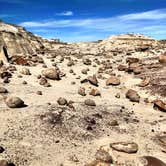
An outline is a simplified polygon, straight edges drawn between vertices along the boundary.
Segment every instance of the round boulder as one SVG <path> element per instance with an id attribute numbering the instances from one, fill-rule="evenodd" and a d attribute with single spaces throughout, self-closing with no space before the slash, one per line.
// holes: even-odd
<path id="1" fill-rule="evenodd" d="M 25 106 L 24 103 L 24 101 L 18 97 L 9 97 L 5 100 L 5 104 L 6 103 L 8 107 L 13 108 L 20 108 Z"/>
<path id="2" fill-rule="evenodd" d="M 85 105 L 90 106 L 96 106 L 96 104 L 94 100 L 88 99 L 84 101 Z"/>
<path id="3" fill-rule="evenodd" d="M 129 89 L 126 94 L 126 98 L 130 99 L 130 101 L 135 102 L 139 102 L 140 100 L 140 96 L 139 95 L 135 90 Z"/>
<path id="4" fill-rule="evenodd" d="M 53 68 L 48 68 L 50 69 L 46 69 L 42 71 L 42 75 L 49 79 L 56 80 L 60 80 L 59 70 L 58 72 L 57 70 Z"/>

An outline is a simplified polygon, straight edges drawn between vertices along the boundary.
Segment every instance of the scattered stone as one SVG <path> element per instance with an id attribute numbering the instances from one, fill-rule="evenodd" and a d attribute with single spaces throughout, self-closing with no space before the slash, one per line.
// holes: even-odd
<path id="1" fill-rule="evenodd" d="M 67 64 L 68 67 L 69 65 L 69 67 L 74 65 L 74 61 L 70 60 Z"/>
<path id="2" fill-rule="evenodd" d="M 140 100 L 140 96 L 139 95 L 135 90 L 129 89 L 126 94 L 126 98 L 130 99 L 130 101 L 135 102 L 139 102 Z"/>
<path id="3" fill-rule="evenodd" d="M 166 52 L 162 54 L 159 56 L 159 62 L 162 63 L 166 63 Z"/>
<path id="4" fill-rule="evenodd" d="M 118 93 L 114 96 L 117 98 L 120 98 L 120 93 Z"/>
<path id="5" fill-rule="evenodd" d="M 39 81 L 40 86 L 41 85 L 44 85 L 48 83 L 47 79 L 43 77 L 41 77 Z"/>
<path id="6" fill-rule="evenodd" d="M 90 59 L 86 58 L 83 59 L 83 64 L 87 65 L 91 65 L 91 63 L 92 63 Z"/>
<path id="7" fill-rule="evenodd" d="M 13 108 L 20 108 L 25 106 L 24 101 L 18 97 L 9 97 L 5 100 L 5 104 L 6 103 L 8 107 Z"/>
<path id="8" fill-rule="evenodd" d="M 90 106 L 96 106 L 96 105 L 95 101 L 90 99 L 87 99 L 84 101 L 85 105 Z"/>
<path id="9" fill-rule="evenodd" d="M 5 150 L 1 145 L 0 148 L 0 153 L 3 153 Z"/>
<path id="10" fill-rule="evenodd" d="M 132 142 L 118 142 L 116 143 L 111 143 L 110 145 L 112 149 L 113 147 L 113 149 L 121 152 L 130 153 L 136 153 L 138 150 L 138 145 L 136 143 Z"/>
<path id="11" fill-rule="evenodd" d="M 106 84 L 107 86 L 112 85 L 116 86 L 119 85 L 120 85 L 120 79 L 115 76 L 111 76 L 111 77 L 107 79 Z"/>
<path id="12" fill-rule="evenodd" d="M 36 94 L 38 95 L 42 95 L 42 91 L 37 91 Z"/>
<path id="13" fill-rule="evenodd" d="M 60 97 L 57 101 L 58 104 L 61 105 L 67 105 L 67 100 L 64 98 Z"/>
<path id="14" fill-rule="evenodd" d="M 37 79 L 40 79 L 42 77 L 39 73 L 39 75 L 37 75 Z"/>
<path id="15" fill-rule="evenodd" d="M 89 75 L 88 80 L 92 85 L 97 86 L 98 86 L 98 81 L 96 77 L 96 75 L 92 75 L 94 76 L 90 76 Z"/>
<path id="16" fill-rule="evenodd" d="M 28 83 L 25 81 L 23 81 L 22 84 L 24 84 L 24 85 Z"/>
<path id="17" fill-rule="evenodd" d="M 31 75 L 30 70 L 29 69 L 24 67 L 24 68 L 21 69 L 20 73 L 24 75 Z"/>
<path id="18" fill-rule="evenodd" d="M 0 93 L 8 93 L 8 90 L 6 88 L 2 87 L 0 87 Z"/>
<path id="19" fill-rule="evenodd" d="M 81 72 L 83 74 L 87 74 L 88 70 L 86 69 L 82 69 Z"/>
<path id="20" fill-rule="evenodd" d="M 117 120 L 114 120 L 110 122 L 110 126 L 118 126 L 119 125 Z"/>
<path id="21" fill-rule="evenodd" d="M 112 156 L 106 151 L 102 149 L 100 149 L 96 152 L 95 156 L 97 161 L 98 160 L 106 163 L 112 163 L 113 161 Z"/>
<path id="22" fill-rule="evenodd" d="M 143 166 L 166 166 L 166 163 L 165 163 L 159 159 L 155 157 L 149 156 L 144 156 L 142 157 L 144 160 L 145 165 Z"/>
<path id="23" fill-rule="evenodd" d="M 84 87 L 80 87 L 78 90 L 78 94 L 82 96 L 86 96 L 85 88 Z"/>
<path id="24" fill-rule="evenodd" d="M 69 73 L 74 73 L 73 69 L 71 69 L 70 68 Z"/>
<path id="25" fill-rule="evenodd" d="M 119 71 L 125 71 L 127 67 L 124 65 L 119 65 L 118 68 Z"/>
<path id="26" fill-rule="evenodd" d="M 73 81 L 72 80 L 71 85 L 75 85 L 76 83 L 77 82 Z"/>
<path id="27" fill-rule="evenodd" d="M 45 64 L 42 65 L 43 68 L 47 68 L 47 65 Z"/>
<path id="28" fill-rule="evenodd" d="M 16 76 L 19 78 L 20 78 L 24 77 L 21 75 Z"/>
<path id="29" fill-rule="evenodd" d="M 101 96 L 101 95 L 100 91 L 96 89 L 92 89 L 90 93 L 89 94 L 93 96 Z"/>
<path id="30" fill-rule="evenodd" d="M 128 57 L 126 60 L 126 62 L 130 64 L 134 63 L 138 63 L 140 60 L 138 58 Z"/>
<path id="31" fill-rule="evenodd" d="M 151 78 L 149 77 L 147 77 L 143 79 L 138 86 L 143 87 L 148 86 L 150 82 Z"/>
<path id="32" fill-rule="evenodd" d="M 57 71 L 57 70 L 53 68 L 48 68 L 50 69 L 46 69 L 42 71 L 42 75 L 43 75 L 47 78 L 55 80 L 60 80 L 59 71 Z"/>
<path id="33" fill-rule="evenodd" d="M 161 100 L 156 100 L 152 102 L 154 103 L 154 109 L 161 111 L 166 112 L 166 103 L 165 103 Z"/>
<path id="34" fill-rule="evenodd" d="M 10 82 L 8 77 L 4 77 L 3 80 L 4 83 L 9 83 Z"/>

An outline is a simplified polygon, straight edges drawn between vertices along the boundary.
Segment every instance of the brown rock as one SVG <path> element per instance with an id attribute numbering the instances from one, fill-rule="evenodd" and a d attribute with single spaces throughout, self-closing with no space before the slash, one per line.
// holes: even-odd
<path id="1" fill-rule="evenodd" d="M 130 101 L 135 102 L 139 102 L 140 100 L 140 96 L 139 95 L 135 90 L 129 89 L 126 94 L 126 98 L 130 99 Z"/>
<path id="2" fill-rule="evenodd" d="M 61 105 L 67 105 L 67 100 L 64 98 L 60 97 L 57 101 L 58 104 Z"/>
<path id="3" fill-rule="evenodd" d="M 67 64 L 68 67 L 69 65 L 69 67 L 74 65 L 74 61 L 70 60 Z"/>
<path id="4" fill-rule="evenodd" d="M 1 146 L 0 147 L 0 153 L 3 153 L 5 149 Z"/>
<path id="5" fill-rule="evenodd" d="M 139 61 L 139 59 L 138 58 L 128 57 L 126 60 L 126 62 L 130 64 L 134 63 L 138 63 Z"/>
<path id="6" fill-rule="evenodd" d="M 106 151 L 102 149 L 100 149 L 96 152 L 95 156 L 97 161 L 98 160 L 106 163 L 112 163 L 113 161 L 113 160 L 110 154 Z"/>
<path id="7" fill-rule="evenodd" d="M 88 80 L 92 85 L 97 86 L 98 86 L 98 81 L 96 77 L 96 75 L 92 75 L 94 76 L 90 76 L 89 75 Z"/>
<path id="8" fill-rule="evenodd" d="M 161 100 L 156 100 L 152 102 L 154 103 L 154 109 L 161 111 L 166 112 L 166 103 L 165 103 Z"/>
<path id="9" fill-rule="evenodd" d="M 6 88 L 2 87 L 0 87 L 0 93 L 8 93 L 8 90 Z"/>
<path id="10" fill-rule="evenodd" d="M 166 63 L 166 52 L 162 54 L 159 56 L 159 62 L 162 63 Z"/>
<path id="11" fill-rule="evenodd" d="M 44 85 L 48 83 L 47 79 L 43 77 L 41 78 L 40 79 L 39 84 L 42 85 Z"/>
<path id="12" fill-rule="evenodd" d="M 8 107 L 13 108 L 20 108 L 25 106 L 24 103 L 25 102 L 18 97 L 8 97 L 5 101 Z"/>
<path id="13" fill-rule="evenodd" d="M 136 153 L 138 150 L 138 145 L 136 143 L 132 142 L 118 142 L 116 143 L 111 143 L 110 145 L 112 149 L 113 147 L 113 149 L 121 152 L 130 153 Z"/>
<path id="14" fill-rule="evenodd" d="M 50 69 L 46 69 L 42 71 L 42 75 L 43 75 L 47 78 L 55 80 L 60 80 L 59 71 L 57 71 L 57 70 L 53 68 L 48 68 Z"/>
<path id="15" fill-rule="evenodd" d="M 149 156 L 143 156 L 142 158 L 146 160 L 144 161 L 146 161 L 144 166 L 166 166 L 166 163 L 165 163 L 159 159 L 155 157 Z"/>
<path id="16" fill-rule="evenodd" d="M 42 91 L 37 91 L 36 94 L 38 95 L 42 95 Z"/>
<path id="17" fill-rule="evenodd" d="M 96 104 L 94 100 L 88 99 L 84 101 L 85 105 L 90 106 L 96 106 Z"/>
<path id="18" fill-rule="evenodd" d="M 120 79 L 115 76 L 111 76 L 111 77 L 107 79 L 106 84 L 107 86 L 112 85 L 117 86 L 115 85 L 120 85 Z"/>
<path id="19" fill-rule="evenodd" d="M 86 96 L 85 88 L 84 87 L 80 87 L 78 90 L 78 94 L 82 96 Z"/>
<path id="20" fill-rule="evenodd" d="M 148 86 L 150 82 L 151 78 L 149 77 L 147 77 L 143 79 L 138 86 L 143 87 Z"/>
<path id="21" fill-rule="evenodd" d="M 96 89 L 92 89 L 90 93 L 89 94 L 93 96 L 101 96 L 101 95 L 100 91 Z"/>
<path id="22" fill-rule="evenodd" d="M 124 65 L 119 65 L 118 68 L 119 71 L 125 71 L 127 67 Z"/>
<path id="23" fill-rule="evenodd" d="M 81 72 L 83 74 L 87 74 L 88 70 L 86 69 L 82 69 Z"/>
<path id="24" fill-rule="evenodd" d="M 83 59 L 83 64 L 87 65 L 91 65 L 91 63 L 92 63 L 90 59 L 86 58 Z"/>

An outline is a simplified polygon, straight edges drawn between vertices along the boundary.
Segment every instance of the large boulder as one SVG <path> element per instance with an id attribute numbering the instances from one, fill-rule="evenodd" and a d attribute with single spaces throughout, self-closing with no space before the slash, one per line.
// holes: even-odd
<path id="1" fill-rule="evenodd" d="M 121 152 L 130 153 L 136 153 L 138 150 L 138 145 L 136 143 L 132 142 L 118 142 L 116 143 L 111 143 L 110 145 L 112 149 L 113 147 L 113 149 Z"/>
<path id="2" fill-rule="evenodd" d="M 142 166 L 166 166 L 166 163 L 165 163 L 159 159 L 155 157 L 151 156 L 143 156 L 142 158 L 143 160 L 141 161 L 143 161 L 145 165 Z"/>
<path id="3" fill-rule="evenodd" d="M 159 62 L 162 63 L 166 63 L 166 52 L 162 54 L 159 56 Z"/>
<path id="4" fill-rule="evenodd" d="M 53 68 L 49 68 L 47 69 L 46 69 L 42 71 L 42 75 L 49 79 L 56 80 L 60 80 L 59 70 L 58 72 L 57 70 Z"/>
<path id="5" fill-rule="evenodd" d="M 135 102 L 139 102 L 140 100 L 140 96 L 139 95 L 135 90 L 129 89 L 126 94 L 126 98 L 130 99 L 130 101 Z"/>
<path id="6" fill-rule="evenodd" d="M 25 106 L 24 101 L 18 97 L 9 97 L 5 100 L 5 104 L 6 103 L 8 107 L 13 108 L 20 108 Z"/>
<path id="7" fill-rule="evenodd" d="M 165 103 L 161 100 L 155 100 L 153 101 L 154 105 L 154 109 L 161 111 L 166 112 L 166 103 Z"/>

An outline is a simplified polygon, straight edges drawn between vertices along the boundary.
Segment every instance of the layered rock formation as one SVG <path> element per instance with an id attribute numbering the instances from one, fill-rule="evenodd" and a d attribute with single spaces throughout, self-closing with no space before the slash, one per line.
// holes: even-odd
<path id="1" fill-rule="evenodd" d="M 59 40 L 49 40 L 45 39 L 26 31 L 23 27 L 15 25 L 9 24 L 3 23 L 5 22 L 0 22 L 0 59 L 5 61 L 9 61 L 12 57 L 19 56 L 26 56 L 35 54 L 40 53 L 44 50 L 47 49 L 52 49 L 54 44 L 60 43 L 59 42 Z"/>

